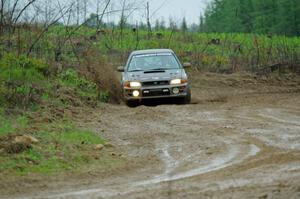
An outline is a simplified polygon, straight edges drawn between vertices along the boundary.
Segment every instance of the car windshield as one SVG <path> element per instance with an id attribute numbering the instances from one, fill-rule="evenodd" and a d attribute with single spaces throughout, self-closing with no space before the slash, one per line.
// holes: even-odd
<path id="1" fill-rule="evenodd" d="M 158 54 L 152 54 L 134 55 L 132 58 L 128 67 L 128 71 L 130 72 L 139 71 L 147 71 L 158 70 L 162 70 L 179 69 L 180 67 L 175 57 L 172 53 L 160 53 Z"/>

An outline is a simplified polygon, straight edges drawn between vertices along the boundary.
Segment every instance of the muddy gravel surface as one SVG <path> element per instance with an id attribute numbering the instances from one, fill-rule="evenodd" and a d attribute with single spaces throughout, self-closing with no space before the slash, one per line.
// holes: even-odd
<path id="1" fill-rule="evenodd" d="M 9 198 L 59 198 L 63 199 L 76 198 L 99 199 L 104 198 L 121 199 L 150 198 L 167 199 L 196 198 L 300 198 L 300 94 L 299 90 L 300 84 L 272 84 L 266 87 L 264 82 L 258 82 L 247 78 L 230 80 L 219 78 L 227 84 L 219 81 L 208 86 L 203 85 L 195 80 L 193 86 L 193 103 L 189 105 L 181 105 L 153 103 L 142 105 L 136 108 L 129 108 L 124 105 L 106 105 L 85 116 L 85 120 L 78 120 L 79 125 L 94 129 L 113 145 L 117 151 L 129 160 L 129 167 L 116 174 L 95 177 L 91 176 L 83 177 L 75 183 L 66 179 L 64 183 L 60 182 L 58 186 L 51 186 L 46 189 L 17 195 Z"/>

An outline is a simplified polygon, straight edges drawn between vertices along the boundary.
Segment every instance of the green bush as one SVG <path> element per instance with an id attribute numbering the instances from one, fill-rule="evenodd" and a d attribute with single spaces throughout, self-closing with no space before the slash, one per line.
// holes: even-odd
<path id="1" fill-rule="evenodd" d="M 99 98 L 100 103 L 101 102 L 108 103 L 110 98 L 109 94 L 110 93 L 106 91 L 102 91 L 101 93 L 100 91 Z"/>
<path id="2" fill-rule="evenodd" d="M 31 83 L 39 81 L 44 79 L 43 73 L 44 74 L 48 71 L 48 66 L 44 60 L 32 58 L 27 58 L 26 56 L 22 56 L 18 57 L 14 54 L 5 54 L 1 60 L 0 61 L 0 65 L 1 71 L 0 76 L 0 80 L 8 81 L 10 80 L 14 81 L 15 80 L 21 81 L 24 83 Z"/>
<path id="3" fill-rule="evenodd" d="M 83 77 L 79 76 L 79 75 L 75 70 L 71 69 L 67 69 L 67 70 L 60 74 L 61 83 L 64 85 L 72 87 L 78 88 L 83 91 L 90 92 L 97 92 L 97 86 L 94 82 L 90 81 Z"/>
<path id="4" fill-rule="evenodd" d="M 95 83 L 78 74 L 74 69 L 68 69 L 66 70 L 60 74 L 60 83 L 64 86 L 66 86 L 72 88 L 76 90 L 76 94 L 80 97 L 84 98 L 88 97 L 94 99 L 94 100 L 106 103 L 109 102 L 109 92 L 105 91 L 100 91 Z"/>
<path id="5" fill-rule="evenodd" d="M 30 58 L 23 56 L 18 57 L 14 54 L 10 53 L 3 56 L 0 61 L 0 97 L 0 103 L 3 104 L 7 102 L 14 105 L 18 104 L 27 105 L 32 102 L 31 95 L 35 94 L 37 85 L 40 87 L 46 84 L 46 80 L 45 75 L 48 70 L 48 66 L 45 61 L 40 59 Z"/>

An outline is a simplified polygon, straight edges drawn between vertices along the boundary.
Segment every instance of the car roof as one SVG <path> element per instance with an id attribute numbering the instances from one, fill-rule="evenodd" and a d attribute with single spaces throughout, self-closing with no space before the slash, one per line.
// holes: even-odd
<path id="1" fill-rule="evenodd" d="M 132 55 L 136 55 L 147 54 L 162 53 L 175 53 L 170 49 L 149 49 L 145 50 L 140 50 L 134 51 L 130 54 Z"/>

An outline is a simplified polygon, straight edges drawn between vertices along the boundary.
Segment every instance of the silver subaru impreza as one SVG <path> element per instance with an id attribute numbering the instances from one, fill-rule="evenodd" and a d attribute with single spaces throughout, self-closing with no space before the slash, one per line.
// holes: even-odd
<path id="1" fill-rule="evenodd" d="M 121 84 L 123 93 L 123 98 L 128 106 L 137 106 L 141 101 L 145 99 L 168 98 L 177 98 L 179 102 L 185 104 L 190 103 L 191 99 L 191 92 L 187 74 L 184 69 L 185 67 L 189 67 L 190 63 L 181 64 L 179 60 L 173 51 L 168 49 L 152 49 L 150 50 L 133 51 L 128 59 L 126 66 L 118 67 L 118 71 L 123 73 L 122 74 Z"/>

